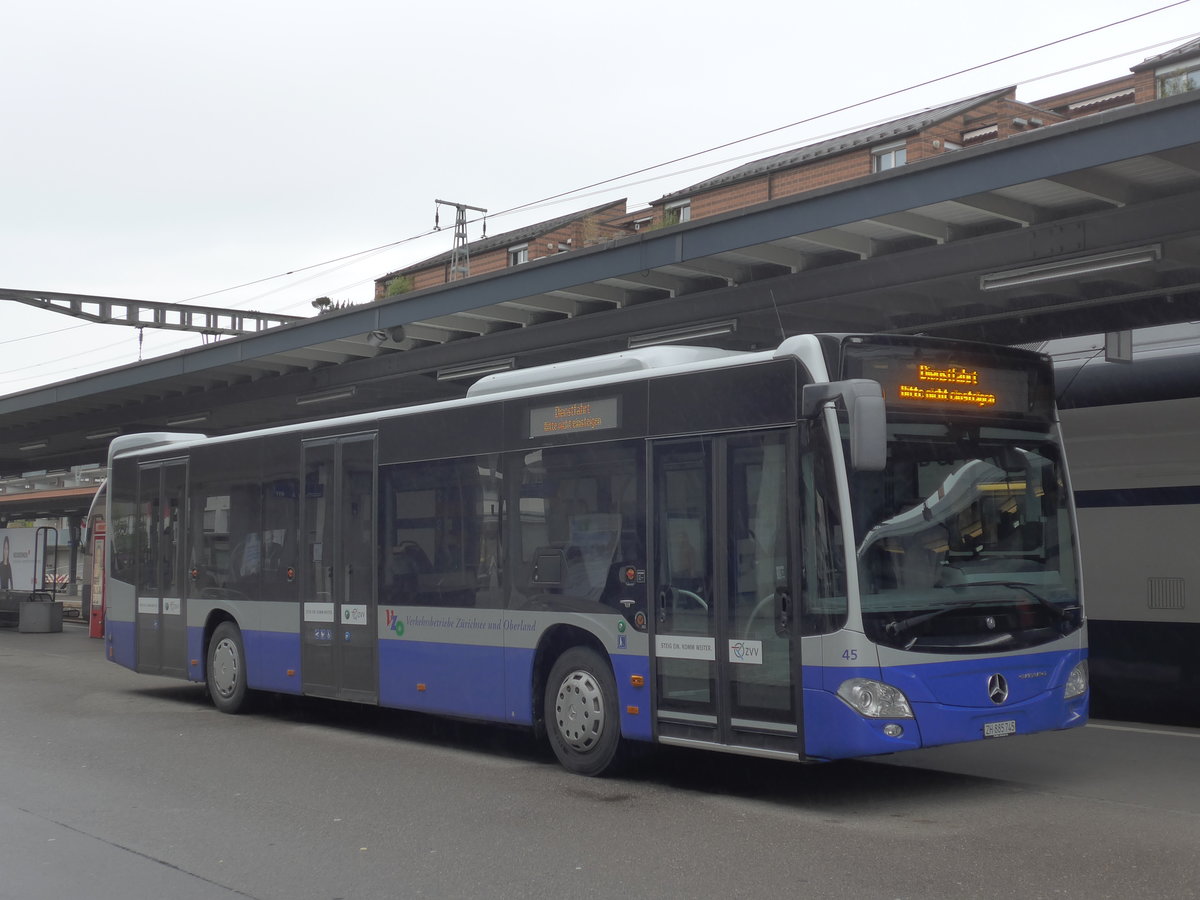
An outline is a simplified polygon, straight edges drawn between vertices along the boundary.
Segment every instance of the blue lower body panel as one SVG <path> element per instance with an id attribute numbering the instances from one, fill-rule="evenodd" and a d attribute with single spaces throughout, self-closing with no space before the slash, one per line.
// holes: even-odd
<path id="1" fill-rule="evenodd" d="M 378 644 L 379 680 L 378 703 L 383 706 L 528 726 L 533 724 L 540 697 L 534 697 L 534 673 L 535 653 L 534 649 L 411 641 L 380 640 Z M 247 686 L 251 689 L 292 694 L 303 693 L 301 639 L 298 633 L 246 630 L 242 632 L 245 653 Z M 637 740 L 652 740 L 652 706 L 647 657 L 625 654 L 610 656 L 616 682 L 618 711 L 623 737 Z M 109 620 L 106 639 L 111 660 L 134 670 L 137 665 L 137 636 L 135 623 Z M 204 627 L 188 627 L 186 671 L 188 680 L 204 683 L 207 658 Z"/>
<path id="2" fill-rule="evenodd" d="M 1015 735 L 1082 726 L 1088 720 L 1088 692 L 1067 700 L 1063 697 L 1068 674 L 1087 654 L 1083 649 L 1048 653 L 972 659 L 889 667 L 882 669 L 863 669 L 804 667 L 805 684 L 804 709 L 806 754 L 812 758 L 831 759 L 883 754 L 926 747 L 979 740 L 989 736 L 985 726 Z M 900 689 L 909 700 L 914 718 L 870 718 L 862 716 L 835 694 L 839 683 L 855 676 L 879 679 Z M 989 693 L 995 676 L 1001 676 L 1007 694 L 997 703 Z M 901 734 L 890 736 L 883 732 L 886 725 L 900 726 Z"/>
<path id="3" fill-rule="evenodd" d="M 247 685 L 250 689 L 296 694 L 301 693 L 300 670 L 300 636 L 294 633 L 244 630 L 242 636 L 246 658 L 246 673 Z M 204 644 L 205 628 L 197 626 L 188 627 L 187 638 L 188 655 L 187 678 L 195 682 L 206 681 L 207 649 Z"/>
<path id="4" fill-rule="evenodd" d="M 379 646 L 379 703 L 386 706 L 483 719 L 505 721 L 505 684 L 504 649 L 500 647 L 457 645 L 411 641 L 380 641 Z"/>
<path id="5" fill-rule="evenodd" d="M 300 693 L 301 689 L 301 642 L 299 634 L 262 631 L 248 631 L 243 633 L 247 659 L 247 686 L 254 689 L 288 693 Z"/>
<path id="6" fill-rule="evenodd" d="M 623 737 L 634 740 L 649 741 L 653 739 L 651 691 L 649 673 L 649 659 L 633 655 L 617 655 L 611 657 L 617 687 L 618 703 L 621 713 L 621 727 Z M 641 676 L 641 687 L 633 685 L 634 676 Z"/>
<path id="7" fill-rule="evenodd" d="M 805 751 L 807 756 L 814 759 L 827 760 L 867 756 L 917 749 L 922 746 L 920 734 L 912 719 L 872 719 L 860 715 L 833 693 L 818 689 L 803 690 Z M 882 730 L 888 723 L 900 723 L 905 732 L 899 737 L 888 737 Z"/>
<path id="8" fill-rule="evenodd" d="M 381 641 L 379 646 L 380 676 L 379 701 L 380 705 L 529 726 L 533 724 L 535 707 L 540 698 L 534 698 L 534 649 L 510 648 L 407 641 Z M 623 737 L 641 740 L 651 740 L 651 707 L 647 684 L 648 661 L 643 657 L 619 655 L 610 658 L 614 668 Z M 633 686 L 633 675 L 642 675 L 642 687 Z"/>
<path id="9" fill-rule="evenodd" d="M 110 618 L 105 620 L 105 639 L 108 659 L 130 669 L 136 669 L 137 662 L 136 627 L 134 622 L 118 621 Z"/>

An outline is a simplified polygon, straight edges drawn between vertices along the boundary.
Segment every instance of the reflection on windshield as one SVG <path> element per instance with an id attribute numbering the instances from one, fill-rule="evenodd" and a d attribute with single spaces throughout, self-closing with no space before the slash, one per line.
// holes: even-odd
<path id="1" fill-rule="evenodd" d="M 986 428 L 952 434 L 945 425 L 894 426 L 886 471 L 855 474 L 855 529 L 865 627 L 874 640 L 902 648 L 929 651 L 992 651 L 1027 647 L 1050 641 L 1078 627 L 1079 615 L 1073 545 L 1057 448 L 1047 435 Z"/>

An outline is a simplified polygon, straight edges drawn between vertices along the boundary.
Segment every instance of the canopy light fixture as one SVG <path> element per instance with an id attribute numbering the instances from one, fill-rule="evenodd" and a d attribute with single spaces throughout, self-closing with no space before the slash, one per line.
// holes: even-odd
<path id="1" fill-rule="evenodd" d="M 1161 244 L 1147 246 L 1064 260 L 981 275 L 979 281 L 979 290 L 986 291 L 1034 285 L 1046 282 L 1102 273 L 1113 270 L 1154 263 L 1162 258 Z"/>
<path id="2" fill-rule="evenodd" d="M 85 434 L 85 440 L 103 440 L 113 438 L 120 435 L 123 432 L 118 428 Z"/>
<path id="3" fill-rule="evenodd" d="M 354 385 L 326 390 L 297 396 L 295 402 L 299 405 L 304 405 L 338 401 L 352 398 L 356 395 L 357 389 Z"/>
<path id="4" fill-rule="evenodd" d="M 211 414 L 209 411 L 196 414 L 167 420 L 165 424 L 169 427 L 178 427 L 206 423 L 210 418 Z"/>
<path id="5" fill-rule="evenodd" d="M 32 442 L 25 444 L 19 445 L 19 450 L 23 452 L 29 452 L 44 449 L 48 446 L 48 442 L 44 439 L 39 441 Z"/>
<path id="6" fill-rule="evenodd" d="M 734 333 L 737 329 L 737 319 L 725 321 L 645 332 L 628 338 L 628 348 L 631 349 L 667 343 L 677 343 Z"/>
<path id="7" fill-rule="evenodd" d="M 515 358 L 506 358 L 504 359 L 439 368 L 436 375 L 437 381 L 477 378 L 513 369 L 515 365 Z"/>

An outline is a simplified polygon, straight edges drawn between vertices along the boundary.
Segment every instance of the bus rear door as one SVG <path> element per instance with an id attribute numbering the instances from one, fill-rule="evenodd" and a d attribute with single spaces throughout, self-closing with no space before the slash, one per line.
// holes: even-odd
<path id="1" fill-rule="evenodd" d="M 184 502 L 187 479 L 187 460 L 176 459 L 139 464 L 138 482 L 137 557 L 138 561 L 136 629 L 137 641 L 137 671 L 146 673 L 181 676 L 187 672 L 186 581 L 184 574 Z"/>

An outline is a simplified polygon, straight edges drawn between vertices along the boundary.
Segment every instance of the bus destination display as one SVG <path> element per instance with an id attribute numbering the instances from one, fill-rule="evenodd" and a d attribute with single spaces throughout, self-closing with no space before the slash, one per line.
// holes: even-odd
<path id="1" fill-rule="evenodd" d="M 878 352 L 854 358 L 851 377 L 861 377 L 879 381 L 887 405 L 898 407 L 969 411 L 985 413 L 1027 415 L 1033 412 L 1029 370 L 992 364 L 982 364 L 980 358 L 927 355 L 921 359 L 901 358 L 894 354 Z"/>
<path id="2" fill-rule="evenodd" d="M 924 401 L 936 403 L 961 404 L 983 408 L 995 407 L 997 403 L 997 394 L 980 388 L 980 371 L 974 368 L 955 366 L 941 367 L 919 362 L 913 384 L 900 383 L 897 387 L 898 398 L 902 400 Z"/>
<path id="3" fill-rule="evenodd" d="M 536 407 L 530 410 L 530 421 L 529 436 L 533 438 L 564 434 L 596 431 L 619 427 L 619 408 L 618 397 L 590 400 Z"/>

